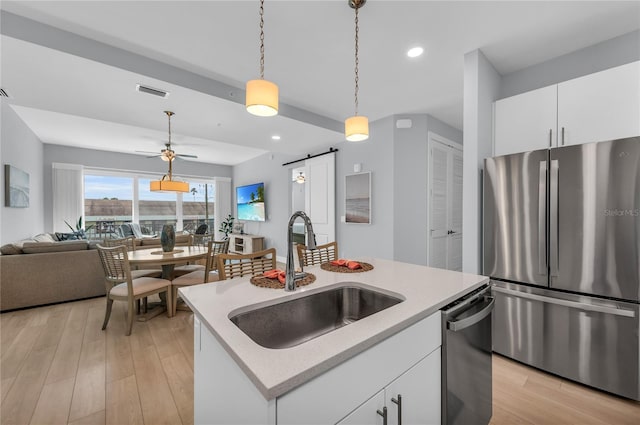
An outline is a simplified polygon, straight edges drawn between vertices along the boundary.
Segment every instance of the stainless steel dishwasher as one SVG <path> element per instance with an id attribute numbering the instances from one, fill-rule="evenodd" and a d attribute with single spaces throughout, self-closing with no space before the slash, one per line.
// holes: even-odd
<path id="1" fill-rule="evenodd" d="M 485 286 L 442 308 L 442 361 L 441 365 L 442 391 L 442 425 L 485 425 L 489 423 L 492 413 L 492 312 L 495 301 L 491 295 L 491 286 Z"/>

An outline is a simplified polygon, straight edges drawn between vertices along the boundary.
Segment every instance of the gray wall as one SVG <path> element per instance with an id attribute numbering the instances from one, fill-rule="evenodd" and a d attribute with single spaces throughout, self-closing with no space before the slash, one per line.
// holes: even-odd
<path id="1" fill-rule="evenodd" d="M 463 133 L 427 115 L 412 115 L 392 116 L 370 123 L 370 139 L 360 143 L 343 142 L 334 146 L 340 150 L 336 153 L 336 236 L 341 257 L 372 257 L 398 260 L 420 264 L 426 264 L 427 153 L 428 131 L 432 131 L 461 144 Z M 233 170 L 233 187 L 241 185 L 264 181 L 267 206 L 267 221 L 263 223 L 247 222 L 244 231 L 266 237 L 267 246 L 276 248 L 278 257 L 286 257 L 286 227 L 291 211 L 292 193 L 291 170 L 302 163 L 284 167 L 280 164 L 299 158 L 273 154 L 266 154 L 260 157 L 235 166 Z M 345 175 L 354 174 L 354 164 L 361 164 L 363 172 L 371 172 L 372 200 L 372 224 L 343 223 L 345 213 L 344 184 Z M 414 125 L 409 129 L 395 129 L 396 118 L 411 118 Z M 299 186 L 293 183 L 294 190 Z"/>
<path id="2" fill-rule="evenodd" d="M 623 35 L 547 61 L 503 76 L 500 91 L 500 98 L 507 97 L 607 69 L 635 61 L 640 60 L 640 29 Z"/>
<path id="3" fill-rule="evenodd" d="M 233 167 L 231 214 L 235 217 L 237 213 L 236 208 L 235 187 L 261 182 L 265 185 L 266 222 L 258 222 L 244 221 L 244 232 L 265 237 L 266 248 L 276 247 L 277 257 L 286 258 L 287 223 L 291 213 L 291 199 L 290 186 L 291 172 L 289 167 L 283 167 L 282 164 L 298 158 L 293 156 L 275 153 L 267 153 Z"/>
<path id="4" fill-rule="evenodd" d="M 44 225 L 47 232 L 60 231 L 60 229 L 52 229 L 52 216 L 53 202 L 51 190 L 52 186 L 52 163 L 58 163 L 79 164 L 90 167 L 155 173 L 160 177 L 167 173 L 168 167 L 167 163 L 156 158 L 148 158 L 138 155 L 79 148 L 57 145 L 45 144 L 41 170 L 46 180 L 44 199 Z M 174 175 L 182 177 L 232 177 L 232 166 L 202 163 L 190 161 L 176 161 L 173 166 Z"/>
<path id="5" fill-rule="evenodd" d="M 41 165 L 43 158 L 43 144 L 8 104 L 3 98 L 1 104 L 1 125 L 0 160 L 3 166 L 0 172 L 0 185 L 3 189 L 2 209 L 0 207 L 0 220 L 1 224 L 0 245 L 31 237 L 44 232 L 43 195 L 43 173 Z M 30 193 L 29 208 L 10 208 L 4 206 L 4 164 L 10 164 L 28 173 L 30 178 Z"/>
<path id="6" fill-rule="evenodd" d="M 340 143 L 336 147 L 341 150 L 336 154 L 336 209 L 337 221 L 336 232 L 341 257 L 357 257 L 366 256 L 389 259 L 393 259 L 394 217 L 393 216 L 395 199 L 393 189 L 393 135 L 394 117 L 388 117 L 370 123 L 370 138 L 366 141 L 357 143 L 347 142 Z M 362 172 L 371 172 L 372 203 L 371 224 L 342 223 L 342 218 L 345 214 L 345 175 L 352 174 L 356 163 L 362 164 Z"/>
<path id="7" fill-rule="evenodd" d="M 427 224 L 428 207 L 428 132 L 432 132 L 462 145 L 463 141 L 462 132 L 440 121 L 429 115 L 419 114 L 415 115 L 397 115 L 394 119 L 412 119 L 412 127 L 399 129 L 393 123 L 394 139 L 394 160 L 393 187 L 395 200 L 394 205 L 394 229 L 393 233 L 394 259 L 415 264 L 427 265 L 428 222 Z"/>
<path id="8" fill-rule="evenodd" d="M 493 102 L 498 98 L 501 78 L 492 65 L 478 49 L 465 55 L 464 62 L 464 119 L 463 188 L 463 271 L 471 273 L 481 273 L 481 209 L 482 205 L 481 198 L 482 193 L 480 173 L 483 167 L 482 162 L 484 158 L 492 155 L 493 124 Z"/>

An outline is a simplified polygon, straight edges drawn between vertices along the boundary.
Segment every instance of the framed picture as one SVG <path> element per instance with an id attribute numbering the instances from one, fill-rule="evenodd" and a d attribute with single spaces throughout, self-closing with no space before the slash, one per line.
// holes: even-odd
<path id="1" fill-rule="evenodd" d="M 349 223 L 371 224 L 371 172 L 364 172 L 345 176 L 345 221 Z"/>
<path id="2" fill-rule="evenodd" d="M 8 164 L 5 164 L 5 207 L 15 207 L 24 208 L 29 207 L 29 174 L 26 172 Z"/>

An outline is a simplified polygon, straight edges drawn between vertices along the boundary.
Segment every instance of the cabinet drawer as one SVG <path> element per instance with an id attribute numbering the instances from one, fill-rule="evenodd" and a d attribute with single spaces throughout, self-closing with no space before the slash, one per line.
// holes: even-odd
<path id="1" fill-rule="evenodd" d="M 336 423 L 395 379 L 441 345 L 441 315 L 439 311 L 392 336 L 277 399 L 277 412 L 278 424 L 321 424 Z"/>

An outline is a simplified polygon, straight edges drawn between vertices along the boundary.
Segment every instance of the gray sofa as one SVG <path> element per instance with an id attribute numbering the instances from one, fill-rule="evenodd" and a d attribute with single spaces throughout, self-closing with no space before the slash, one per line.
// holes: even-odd
<path id="1" fill-rule="evenodd" d="M 0 251 L 0 311 L 4 311 L 69 301 L 105 295 L 104 274 L 95 243 L 79 240 L 55 242 L 36 242 L 35 240 L 17 244 L 4 245 Z M 160 246 L 159 238 L 138 240 L 135 243 L 142 248 Z M 192 235 L 176 235 L 176 245 L 187 245 L 191 243 Z"/>

